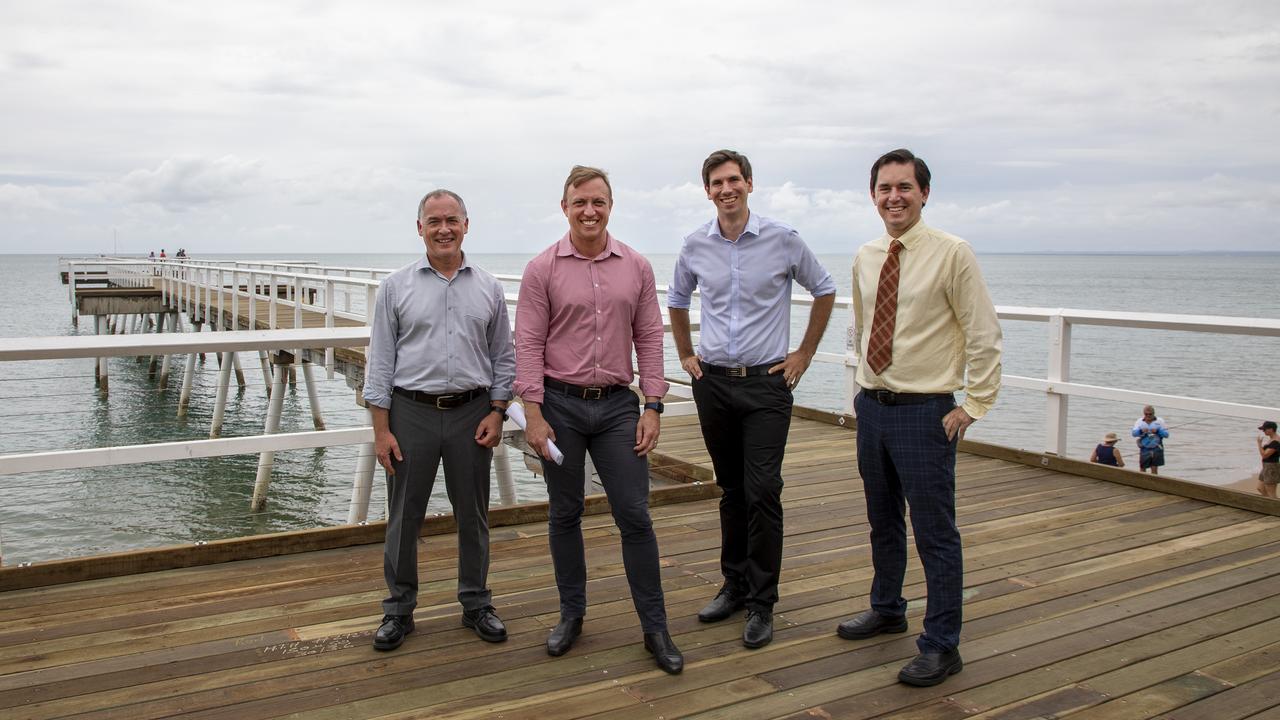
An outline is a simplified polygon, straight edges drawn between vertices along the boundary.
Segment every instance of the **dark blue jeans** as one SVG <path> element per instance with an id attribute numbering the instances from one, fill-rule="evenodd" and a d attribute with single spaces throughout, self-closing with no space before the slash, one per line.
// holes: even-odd
<path id="1" fill-rule="evenodd" d="M 660 573 L 659 552 L 648 509 L 649 478 L 647 457 L 638 457 L 634 451 L 640 399 L 632 392 L 616 392 L 597 400 L 584 400 L 547 389 L 542 407 L 543 415 L 555 433 L 556 443 L 565 456 L 563 466 L 543 460 L 549 503 L 549 542 L 559 594 L 562 617 L 584 617 L 586 610 L 586 560 L 580 519 L 584 510 L 585 456 L 589 451 L 609 500 L 613 518 L 621 533 L 622 557 L 634 605 L 645 633 L 665 631 L 667 623 Z"/>
<path id="2" fill-rule="evenodd" d="M 963 565 L 961 540 L 955 519 L 955 466 L 957 442 L 946 438 L 941 419 L 955 406 L 954 399 L 941 398 L 910 405 L 882 405 L 861 392 L 856 396 L 858 469 L 864 483 L 875 574 L 871 590 L 871 607 L 886 617 L 902 617 L 908 606 L 901 594 L 907 557 L 904 503 L 909 506 L 916 547 L 924 569 L 927 588 L 927 604 L 923 633 L 916 642 L 921 652 L 946 652 L 958 646 L 962 622 Z"/>

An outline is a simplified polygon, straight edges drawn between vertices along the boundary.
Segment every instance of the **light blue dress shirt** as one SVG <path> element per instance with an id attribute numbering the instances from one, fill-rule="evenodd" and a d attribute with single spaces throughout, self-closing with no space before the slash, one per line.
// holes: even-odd
<path id="1" fill-rule="evenodd" d="M 511 400 L 515 369 L 514 349 L 503 287 L 491 274 L 468 264 L 464 255 L 462 266 L 450 281 L 431 267 L 425 255 L 416 262 L 392 273 L 378 286 L 367 356 L 363 396 L 369 404 L 389 409 L 394 386 L 433 394 L 445 394 L 489 386 L 492 400 Z"/>
<path id="2" fill-rule="evenodd" d="M 753 366 L 780 361 L 789 350 L 792 282 L 797 282 L 815 297 L 835 294 L 836 288 L 831 276 L 793 228 L 751 212 L 745 230 L 735 242 L 723 237 L 716 218 L 684 238 L 668 294 L 668 308 L 688 309 L 695 288 L 701 291 L 701 332 L 697 352 L 706 363 L 722 366 Z"/>

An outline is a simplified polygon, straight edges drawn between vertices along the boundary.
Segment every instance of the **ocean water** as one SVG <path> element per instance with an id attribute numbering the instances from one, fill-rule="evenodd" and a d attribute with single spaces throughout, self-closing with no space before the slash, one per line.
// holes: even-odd
<path id="1" fill-rule="evenodd" d="M 336 524 L 345 521 L 356 454 L 355 446 L 278 453 L 266 511 L 249 513 L 257 457 L 247 456 L 20 475 L 0 475 L 0 551 L 6 564 Z M 1160 312 L 1278 318 L 1280 307 L 1274 295 L 1280 272 L 1280 254 L 1166 256 L 1086 255 L 982 255 L 980 261 L 996 305 Z M 0 454 L 207 438 L 216 382 L 217 360 L 212 355 L 196 365 L 190 413 L 181 420 L 175 415 L 183 367 L 176 357 L 167 389 L 148 379 L 147 365 L 126 357 L 111 360 L 110 395 L 104 398 L 94 390 L 92 359 L 0 364 Z M 1071 379 L 1081 383 L 1280 407 L 1280 387 L 1273 365 L 1280 352 L 1280 339 L 1078 326 L 1072 336 Z M 1157 409 L 1171 428 L 1165 474 L 1211 484 L 1233 483 L 1256 472 L 1255 430 L 1257 421 Z M 0 255 L 0 338 L 93 333 L 91 317 L 73 327 L 67 289 L 59 281 L 56 255 Z M 1005 387 L 993 412 L 971 428 L 969 438 L 1033 450 L 1044 449 L 1045 397 L 1040 393 Z M 1103 433 L 1113 431 L 1125 436 L 1141 408 L 1131 403 L 1071 399 L 1068 455 L 1086 458 Z M 1005 322 L 1004 373 L 1043 378 L 1049 351 L 1045 323 Z M 230 395 L 223 437 L 260 434 L 267 402 L 256 357 L 242 357 L 248 388 Z M 835 411 L 845 407 L 842 367 L 815 362 L 796 391 L 797 403 Z M 346 379 L 317 373 L 321 403 L 329 429 L 367 424 Z M 308 260 L 327 265 L 396 268 L 415 260 L 417 255 L 271 254 L 259 258 Z M 311 429 L 305 391 L 300 387 L 286 395 L 281 431 Z M 531 254 L 474 255 L 470 260 L 494 273 L 520 274 Z M 519 501 L 543 499 L 546 490 L 512 452 Z M 843 353 L 849 322 L 848 312 L 836 310 L 820 349 Z M 821 255 L 843 296 L 850 293 L 850 255 Z M 651 255 L 659 284 L 669 282 L 675 255 Z M 370 518 L 382 518 L 385 495 L 380 470 L 375 483 Z M 798 342 L 808 316 L 800 309 L 793 316 L 792 343 Z M 448 511 L 440 481 L 430 510 Z M 1127 462 L 1137 461 L 1132 443 L 1123 439 L 1119 446 Z M 667 373 L 682 375 L 668 341 Z"/>

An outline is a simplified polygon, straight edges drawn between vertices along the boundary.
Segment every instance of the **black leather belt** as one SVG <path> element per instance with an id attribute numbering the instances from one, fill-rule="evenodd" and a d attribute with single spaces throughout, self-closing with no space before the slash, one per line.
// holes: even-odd
<path id="1" fill-rule="evenodd" d="M 883 389 L 874 389 L 862 388 L 861 392 L 867 397 L 874 400 L 880 404 L 888 406 L 918 404 L 939 399 L 950 399 L 954 401 L 954 395 L 950 393 L 918 394 L 896 393 Z"/>
<path id="2" fill-rule="evenodd" d="M 445 410 L 453 409 L 464 405 L 479 396 L 487 394 L 489 389 L 483 387 L 461 392 L 448 394 L 431 394 L 419 391 L 405 389 L 400 387 L 393 387 L 394 394 L 422 403 L 431 405 L 438 409 Z"/>
<path id="3" fill-rule="evenodd" d="M 705 362 L 701 362 L 701 366 L 704 372 L 719 375 L 731 377 L 741 377 L 767 375 L 769 369 L 778 363 L 768 363 L 760 365 L 747 367 L 742 366 L 732 367 L 725 367 L 713 365 Z"/>
<path id="4" fill-rule="evenodd" d="M 562 382 L 549 377 L 544 377 L 544 389 L 587 400 L 597 400 L 608 396 L 613 393 L 625 390 L 629 392 L 630 386 L 621 384 L 606 386 L 578 386 Z"/>

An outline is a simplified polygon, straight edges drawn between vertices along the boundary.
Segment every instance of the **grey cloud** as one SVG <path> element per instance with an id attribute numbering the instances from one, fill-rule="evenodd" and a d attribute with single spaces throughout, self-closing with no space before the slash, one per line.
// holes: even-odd
<path id="1" fill-rule="evenodd" d="M 250 193 L 254 182 L 260 177 L 261 169 L 259 162 L 240 160 L 232 155 L 213 160 L 193 157 L 171 158 L 164 161 L 154 170 L 140 169 L 128 173 L 114 186 L 130 202 L 155 204 L 171 212 L 180 212 L 202 206 L 212 205 L 238 198 Z"/>

